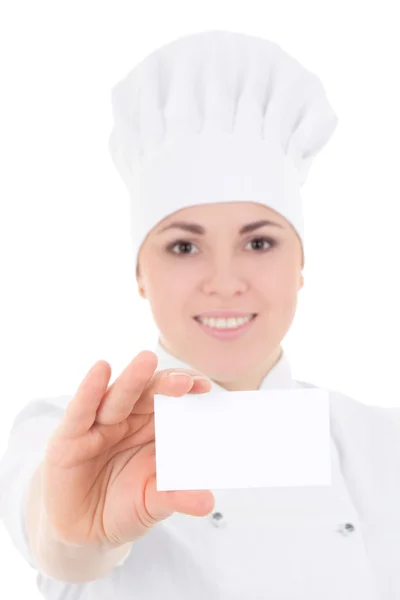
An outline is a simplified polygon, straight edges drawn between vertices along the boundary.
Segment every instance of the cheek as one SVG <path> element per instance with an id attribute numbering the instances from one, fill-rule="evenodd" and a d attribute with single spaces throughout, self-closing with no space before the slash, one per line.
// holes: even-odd
<path id="1" fill-rule="evenodd" d="M 188 310 L 189 304 L 195 289 L 195 283 L 189 273 L 182 277 L 181 269 L 178 275 L 173 268 L 168 268 L 164 265 L 156 274 L 153 270 L 151 280 L 147 280 L 148 299 L 153 313 L 156 319 L 171 323 L 176 322 L 176 318 L 185 314 Z"/>
<path id="2" fill-rule="evenodd" d="M 284 318 L 291 318 L 292 314 L 296 309 L 298 297 L 298 290 L 299 278 L 296 270 L 293 266 L 289 267 L 282 264 L 280 267 L 266 270 L 262 277 L 255 283 L 255 287 L 265 303 L 267 311 L 276 316 L 280 315 Z"/>
<path id="3" fill-rule="evenodd" d="M 258 274 L 258 278 L 253 279 L 255 280 L 254 287 L 267 298 L 279 300 L 292 297 L 296 291 L 297 281 L 295 271 L 283 268 L 266 269 L 262 275 Z"/>
<path id="4" fill-rule="evenodd" d="M 152 289 L 160 294 L 164 294 L 168 292 L 174 292 L 174 296 L 186 296 L 195 286 L 195 278 L 193 269 L 189 270 L 175 269 L 168 265 L 164 265 L 153 278 L 151 285 Z"/>

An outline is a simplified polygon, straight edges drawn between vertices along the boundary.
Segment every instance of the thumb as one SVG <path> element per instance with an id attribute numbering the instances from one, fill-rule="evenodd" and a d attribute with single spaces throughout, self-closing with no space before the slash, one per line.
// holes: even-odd
<path id="1" fill-rule="evenodd" d="M 154 475 L 149 481 L 145 491 L 144 502 L 147 510 L 151 517 L 158 521 L 165 519 L 170 516 L 175 512 L 196 516 L 204 516 L 208 514 L 213 510 L 215 503 L 215 498 L 210 490 L 185 490 L 157 491 L 156 486 L 156 476 Z"/>

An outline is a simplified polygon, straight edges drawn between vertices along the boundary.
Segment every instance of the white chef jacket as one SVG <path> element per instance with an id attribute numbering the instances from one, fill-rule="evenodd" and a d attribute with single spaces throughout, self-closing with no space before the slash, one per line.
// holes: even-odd
<path id="1" fill-rule="evenodd" d="M 45 598 L 51 600 L 268 600 L 400 600 L 400 442 L 399 409 L 365 405 L 336 391 L 329 390 L 332 485 L 221 490 L 213 490 L 215 505 L 212 514 L 200 517 L 176 513 L 155 525 L 149 533 L 132 544 L 129 554 L 105 576 L 95 581 L 83 583 L 69 583 L 53 579 L 41 571 L 29 547 L 25 524 L 25 506 L 30 479 L 44 456 L 47 440 L 58 424 L 72 396 L 31 399 L 14 420 L 7 450 L 0 462 L 0 516 L 12 541 L 28 563 L 37 571 L 37 586 Z M 263 380 L 260 389 L 318 387 L 293 379 L 287 355 L 283 350 L 281 358 Z M 159 359 L 158 370 L 174 367 L 187 368 L 191 366 L 170 355 L 158 344 L 155 351 Z M 212 391 L 227 391 L 212 381 Z"/>

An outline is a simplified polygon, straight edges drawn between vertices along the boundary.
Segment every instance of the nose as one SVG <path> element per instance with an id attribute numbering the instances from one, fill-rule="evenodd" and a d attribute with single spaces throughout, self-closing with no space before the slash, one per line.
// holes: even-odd
<path id="1" fill-rule="evenodd" d="M 235 270 L 231 264 L 227 264 L 225 260 L 224 264 L 214 265 L 210 273 L 205 276 L 203 286 L 203 292 L 208 295 L 230 296 L 244 293 L 248 286 L 244 274 Z"/>

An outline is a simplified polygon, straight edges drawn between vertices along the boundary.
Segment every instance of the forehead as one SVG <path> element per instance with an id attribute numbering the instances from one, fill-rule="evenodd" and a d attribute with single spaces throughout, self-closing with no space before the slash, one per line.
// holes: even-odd
<path id="1" fill-rule="evenodd" d="M 262 219 L 268 219 L 285 226 L 286 222 L 285 218 L 274 210 L 263 204 L 257 203 L 250 201 L 236 201 L 230 202 L 210 203 L 186 207 L 175 212 L 169 215 L 158 224 L 167 225 L 177 219 L 200 223 L 212 222 L 216 220 L 223 219 L 226 225 L 229 223 L 240 225 L 253 220 Z"/>

